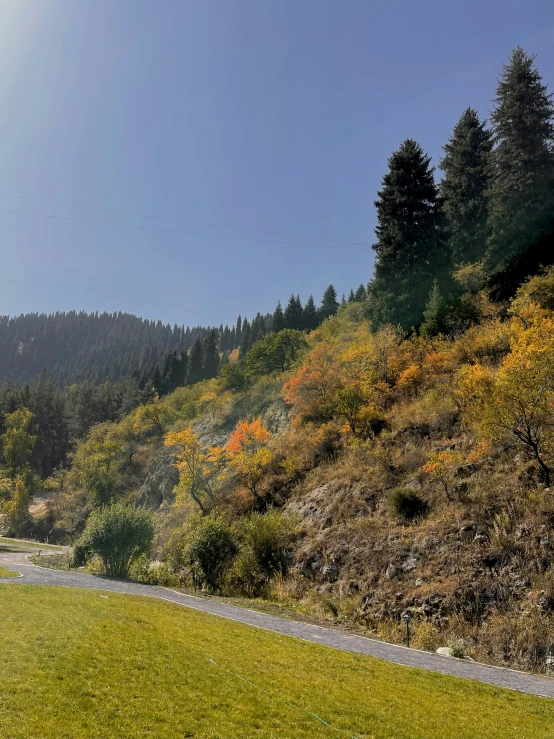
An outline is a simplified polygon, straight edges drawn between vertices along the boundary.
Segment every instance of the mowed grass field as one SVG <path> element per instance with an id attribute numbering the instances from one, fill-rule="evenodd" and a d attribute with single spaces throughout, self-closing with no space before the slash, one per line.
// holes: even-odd
<path id="1" fill-rule="evenodd" d="M 0 586 L 0 737 L 13 739 L 50 738 L 109 738 L 246 737 L 327 739 L 331 737 L 452 738 L 456 737 L 553 738 L 554 701 L 386 663 L 372 658 L 345 653 L 225 620 L 155 599 L 102 592 L 28 585 L 4 584 Z M 327 727 L 311 713 L 332 725 Z"/>

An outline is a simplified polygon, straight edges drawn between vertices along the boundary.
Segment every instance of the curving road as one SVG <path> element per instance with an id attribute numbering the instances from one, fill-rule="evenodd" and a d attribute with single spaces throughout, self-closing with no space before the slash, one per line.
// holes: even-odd
<path id="1" fill-rule="evenodd" d="M 530 674 L 508 669 L 464 661 L 404 647 L 270 615 L 176 592 L 166 588 L 110 579 L 93 575 L 40 568 L 27 561 L 28 553 L 0 553 L 0 564 L 21 574 L 20 578 L 0 579 L 1 584 L 30 584 L 91 589 L 154 597 L 207 613 L 278 633 L 341 650 L 371 656 L 401 665 L 429 670 L 447 675 L 475 680 L 492 685 L 554 699 L 554 678 Z"/>

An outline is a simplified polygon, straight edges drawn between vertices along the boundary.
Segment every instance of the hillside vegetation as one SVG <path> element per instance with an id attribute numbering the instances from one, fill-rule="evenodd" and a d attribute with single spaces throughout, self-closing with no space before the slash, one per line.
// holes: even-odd
<path id="1" fill-rule="evenodd" d="M 152 510 L 156 528 L 152 557 L 137 554 L 148 546 L 129 547 L 121 571 L 143 580 L 241 596 L 268 598 L 394 641 L 404 639 L 403 611 L 411 611 L 414 646 L 429 650 L 449 644 L 455 654 L 546 672 L 554 650 L 554 494 L 551 487 L 554 467 L 554 272 L 552 254 L 554 171 L 552 103 L 531 58 L 517 47 L 500 77 L 490 131 L 471 108 L 464 112 L 445 150 L 441 185 L 436 186 L 430 161 L 416 142 L 408 140 L 392 155 L 376 202 L 378 218 L 375 279 L 340 303 L 330 286 L 318 311 L 293 296 L 284 313 L 278 305 L 268 330 L 231 351 L 223 350 L 209 333 L 204 356 L 214 358 L 211 375 L 159 392 L 154 382 L 145 397 L 75 434 L 71 451 L 45 482 L 47 499 L 41 514 L 28 517 L 29 498 L 41 488 L 31 461 L 40 441 L 40 427 L 22 395 L 15 408 L 4 415 L 2 496 L 5 527 L 11 532 L 75 545 L 75 563 L 108 570 L 102 537 L 122 530 L 132 543 L 134 506 Z M 187 366 L 201 366 L 202 349 L 190 349 Z"/>
<path id="2" fill-rule="evenodd" d="M 244 389 L 230 389 L 228 374 L 173 393 L 139 408 L 118 423 L 96 425 L 87 440 L 79 445 L 63 487 L 49 503 L 46 515 L 34 524 L 34 534 L 65 540 L 80 534 L 91 511 L 115 498 L 157 509 L 158 532 L 157 555 L 164 563 L 143 564 L 138 575 L 154 581 L 194 584 L 184 545 L 193 535 L 199 512 L 214 524 L 219 539 L 228 528 L 237 546 L 215 579 L 204 571 L 206 586 L 226 592 L 271 597 L 334 619 L 349 619 L 362 628 L 391 639 L 402 640 L 401 612 L 410 607 L 415 623 L 415 645 L 428 649 L 462 638 L 466 649 L 479 658 L 542 670 L 553 639 L 554 591 L 551 566 L 554 496 L 547 480 L 554 451 L 551 421 L 554 384 L 554 271 L 525 283 L 508 309 L 491 304 L 483 293 L 473 296 L 481 311 L 482 320 L 455 338 L 408 336 L 389 326 L 373 332 L 359 304 L 346 307 L 305 338 L 287 370 L 259 376 L 248 370 L 250 357 L 234 371 L 243 374 Z"/>

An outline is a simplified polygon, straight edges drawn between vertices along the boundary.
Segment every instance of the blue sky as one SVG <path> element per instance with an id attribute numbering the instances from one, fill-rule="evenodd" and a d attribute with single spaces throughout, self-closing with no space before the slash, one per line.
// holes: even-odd
<path id="1" fill-rule="evenodd" d="M 217 324 L 272 308 L 292 292 L 319 297 L 331 281 L 340 293 L 370 279 L 373 261 L 371 249 L 298 245 L 275 244 L 281 237 L 191 225 L 199 223 L 344 242 L 372 243 L 375 220 L 373 201 L 390 154 L 407 137 L 418 139 L 437 165 L 441 150 L 461 112 L 469 105 L 488 115 L 500 67 L 517 43 L 533 54 L 551 90 L 554 13 L 549 0 L 468 0 L 462 4 L 440 0 L 117 0 L 0 0 L 0 246 L 0 314 L 63 310 L 121 310 L 172 323 Z M 16 199 L 8 194 L 170 219 L 165 221 Z M 146 227 L 159 231 L 24 215 L 7 210 Z M 215 234 L 254 239 L 250 241 L 216 238 Z"/>

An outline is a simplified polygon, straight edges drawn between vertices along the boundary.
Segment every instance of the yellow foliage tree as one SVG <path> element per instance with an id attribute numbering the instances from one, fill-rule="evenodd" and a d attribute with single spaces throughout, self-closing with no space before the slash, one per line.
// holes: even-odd
<path id="1" fill-rule="evenodd" d="M 425 472 L 433 478 L 439 481 L 442 485 L 448 500 L 452 500 L 450 492 L 449 484 L 455 469 L 464 460 L 461 454 L 452 450 L 445 450 L 443 451 L 434 451 L 429 454 L 427 463 L 422 468 Z"/>
<path id="2" fill-rule="evenodd" d="M 551 485 L 551 461 L 554 455 L 554 319 L 542 312 L 528 316 L 529 324 L 521 329 L 511 340 L 511 350 L 495 373 L 478 365 L 462 368 L 458 377 L 457 394 L 467 419 L 484 441 L 497 442 L 512 440 L 532 459 L 538 464 L 547 486 Z"/>
<path id="3" fill-rule="evenodd" d="M 175 421 L 176 415 L 174 410 L 165 399 L 161 400 L 156 396 L 152 402 L 139 407 L 134 415 L 134 426 L 136 432 L 146 434 L 153 432 L 163 437 L 171 423 Z"/>
<path id="4" fill-rule="evenodd" d="M 176 460 L 175 465 L 179 472 L 179 483 L 177 489 L 177 499 L 182 501 L 183 496 L 190 496 L 204 513 L 206 509 L 206 497 L 210 502 L 215 497 L 218 487 L 222 481 L 225 467 L 227 463 L 227 455 L 225 449 L 217 446 L 206 448 L 202 446 L 197 436 L 190 426 L 179 432 L 171 432 L 166 435 L 164 441 L 165 446 L 172 448 Z"/>
<path id="5" fill-rule="evenodd" d="M 15 488 L 12 499 L 5 505 L 3 509 L 10 531 L 17 536 L 20 535 L 25 526 L 29 520 L 29 491 L 24 478 L 22 475 L 17 475 L 15 482 Z"/>
<path id="6" fill-rule="evenodd" d="M 29 427 L 34 417 L 33 413 L 28 408 L 21 408 L 11 413 L 7 413 L 4 419 L 5 431 L 2 435 L 3 454 L 9 474 L 13 478 L 24 473 L 28 475 L 30 471 L 32 453 L 38 437 L 29 433 Z"/>
<path id="7" fill-rule="evenodd" d="M 239 476 L 244 484 L 252 493 L 255 497 L 259 497 L 258 488 L 265 467 L 271 462 L 273 455 L 267 445 L 273 436 L 262 423 L 261 417 L 251 422 L 245 421 L 239 422 L 231 435 L 227 446 L 227 450 L 231 467 Z"/>
<path id="8" fill-rule="evenodd" d="M 99 506 L 107 504 L 114 496 L 117 484 L 119 467 L 125 456 L 127 446 L 124 439 L 118 433 L 119 427 L 109 422 L 94 425 L 87 439 L 79 444 L 74 456 L 72 469 L 70 473 L 70 482 L 84 488 L 92 500 L 93 504 Z"/>

